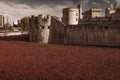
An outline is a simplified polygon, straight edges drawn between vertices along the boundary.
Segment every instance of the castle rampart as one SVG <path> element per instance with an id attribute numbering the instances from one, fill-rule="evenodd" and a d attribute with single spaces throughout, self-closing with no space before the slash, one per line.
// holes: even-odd
<path id="1" fill-rule="evenodd" d="M 57 17 L 50 16 L 44 17 L 42 15 L 36 16 L 38 17 L 33 16 L 31 17 L 30 22 L 30 31 L 29 33 L 30 37 L 30 41 L 34 42 L 43 43 L 56 43 L 78 45 L 94 45 L 111 46 L 120 46 L 120 13 L 120 9 L 116 9 L 115 13 L 114 13 L 109 17 L 97 17 L 84 19 L 84 18 L 79 20 L 77 25 L 76 22 L 72 24 L 71 25 L 60 21 Z M 74 10 L 74 8 L 67 8 L 63 10 L 70 12 L 70 10 L 74 11 L 76 13 Z M 101 12 L 101 9 L 99 8 L 93 8 L 93 11 L 97 11 Z M 64 15 L 65 14 L 68 12 L 66 12 L 62 14 Z M 78 12 L 79 12 L 78 8 L 77 10 L 76 8 L 77 12 Z M 73 16 L 75 20 L 75 18 L 77 17 Z M 78 14 L 78 18 L 80 17 Z M 72 17 L 71 15 L 70 19 Z M 64 18 L 65 19 L 68 17 Z M 99 16 L 98 14 L 97 16 Z"/>
<path id="2" fill-rule="evenodd" d="M 113 22 L 97 22 L 99 23 L 94 22 L 90 23 L 91 22 L 85 22 L 85 23 L 73 26 L 67 26 L 66 32 L 66 36 L 67 36 L 65 39 L 68 45 L 69 44 L 73 44 L 80 45 L 80 44 L 85 45 L 96 45 L 111 46 L 120 46 L 120 26 L 117 24 Z"/>

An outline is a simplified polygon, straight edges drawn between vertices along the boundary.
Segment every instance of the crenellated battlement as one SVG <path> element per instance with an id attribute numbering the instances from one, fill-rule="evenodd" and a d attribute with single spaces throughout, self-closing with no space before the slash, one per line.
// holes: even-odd
<path id="1" fill-rule="evenodd" d="M 38 17 L 37 15 L 38 22 L 43 26 L 50 26 L 51 22 L 51 16 L 49 15 L 43 16 L 45 15 L 39 15 Z"/>
<path id="2" fill-rule="evenodd" d="M 29 31 L 30 35 L 30 41 L 34 42 L 47 43 L 48 43 L 50 30 L 51 20 L 51 16 L 49 15 L 45 15 L 47 16 L 42 15 L 34 16 L 35 15 L 31 16 L 30 21 L 30 33 Z"/>
<path id="3" fill-rule="evenodd" d="M 107 16 L 103 17 L 100 16 L 101 12 L 101 8 L 91 8 L 91 10 L 87 11 L 83 14 L 83 19 L 80 18 L 80 15 L 81 11 L 81 6 L 79 6 L 79 7 L 75 9 L 73 8 L 65 8 L 63 11 L 63 22 L 62 22 L 58 19 L 52 16 L 48 15 L 47 16 L 41 15 L 34 17 L 36 16 L 32 16 L 30 20 L 30 34 L 29 32 L 30 37 L 30 41 L 34 42 L 43 43 L 59 43 L 66 44 L 83 45 L 94 45 L 111 46 L 120 46 L 120 23 L 119 25 L 120 19 L 120 9 L 113 6 L 110 6 L 112 7 L 106 9 L 106 15 Z M 80 22 L 79 20 L 80 19 Z"/>
<path id="4" fill-rule="evenodd" d="M 31 26 L 39 28 L 39 29 L 50 28 L 51 22 L 51 16 L 49 15 L 45 15 L 47 16 L 42 15 L 34 16 L 35 15 L 31 16 L 30 23 L 31 21 Z M 35 24 L 37 25 L 32 25 Z"/>

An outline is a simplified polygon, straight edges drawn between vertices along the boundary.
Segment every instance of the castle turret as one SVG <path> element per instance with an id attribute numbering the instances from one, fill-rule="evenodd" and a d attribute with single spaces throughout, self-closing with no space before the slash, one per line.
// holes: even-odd
<path id="1" fill-rule="evenodd" d="M 79 13 L 79 20 L 82 19 L 83 19 L 82 10 L 82 5 L 80 5 L 82 4 L 78 5 Z"/>
<path id="2" fill-rule="evenodd" d="M 51 16 L 49 15 L 47 15 L 47 23 L 46 21 L 47 26 L 50 26 L 51 24 Z"/>
<path id="3" fill-rule="evenodd" d="M 63 21 L 62 19 L 63 23 L 65 23 L 67 25 L 77 25 L 79 20 L 79 9 L 77 8 L 64 8 L 63 11 L 63 19 L 62 17 Z"/>
<path id="4" fill-rule="evenodd" d="M 50 15 L 44 16 L 45 15 L 40 15 L 36 17 L 32 16 L 31 18 L 31 22 L 30 27 L 31 25 L 30 30 L 30 34 L 29 32 L 30 36 L 30 41 L 34 42 L 43 43 L 48 43 L 50 39 L 49 38 L 50 30 L 51 20 L 51 16 Z"/>

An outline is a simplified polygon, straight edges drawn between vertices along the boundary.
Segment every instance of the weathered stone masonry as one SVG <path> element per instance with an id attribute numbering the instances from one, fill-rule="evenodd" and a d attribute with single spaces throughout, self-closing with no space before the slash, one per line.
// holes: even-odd
<path id="1" fill-rule="evenodd" d="M 48 14 L 47 18 L 42 18 L 41 14 L 40 16 L 34 17 L 36 16 L 32 16 L 30 20 L 30 25 L 29 38 L 31 42 L 46 43 L 64 43 L 64 32 L 65 32 L 64 28 L 64 24 L 57 19 L 56 17 L 50 16 Z"/>
<path id="2" fill-rule="evenodd" d="M 65 31 L 65 24 L 63 23 L 55 17 L 52 16 L 51 21 L 51 27 L 52 39 L 52 43 L 62 43 L 63 44 L 64 43 Z"/>
<path id="3" fill-rule="evenodd" d="M 104 21 L 104 20 L 99 19 L 91 21 L 83 21 L 78 24 L 80 25 L 66 25 L 58 20 L 57 18 L 52 16 L 46 19 L 41 19 L 41 17 L 36 17 L 32 16 L 31 19 L 30 34 L 29 32 L 30 37 L 30 41 L 34 42 L 43 43 L 58 43 L 67 44 L 84 45 L 95 45 L 112 46 L 120 46 L 120 26 L 119 24 L 120 20 L 112 20 L 112 17 L 110 20 L 109 18 Z M 48 23 L 49 21 L 49 25 Z"/>
<path id="4" fill-rule="evenodd" d="M 100 22 L 96 22 L 90 23 L 92 22 L 86 22 L 82 24 L 74 26 L 67 26 L 66 32 L 66 36 L 65 38 L 66 44 L 72 44 L 81 45 L 79 44 L 86 45 L 97 45 L 112 46 L 120 46 L 120 26 L 116 21 L 114 22 L 104 22 L 106 23 Z"/>
<path id="5" fill-rule="evenodd" d="M 64 44 L 81 45 L 94 45 L 111 46 L 120 46 L 120 8 L 115 8 L 115 13 L 114 13 L 109 17 L 98 17 L 86 19 L 80 19 L 78 23 L 78 24 L 74 25 L 76 24 L 69 25 L 71 24 L 66 24 L 61 21 L 56 17 L 50 16 L 49 15 L 45 16 L 40 15 L 36 17 L 34 16 L 31 17 L 30 22 L 29 40 L 32 42 L 45 43 L 59 43 Z"/>
<path id="6" fill-rule="evenodd" d="M 51 20 L 51 16 L 48 15 L 45 19 L 45 16 L 44 19 L 42 15 L 37 16 L 39 17 L 32 16 L 30 20 L 30 29 L 29 34 L 30 38 L 29 36 L 31 42 L 45 43 L 51 42 L 50 41 L 50 25 L 51 21 L 49 20 Z"/>

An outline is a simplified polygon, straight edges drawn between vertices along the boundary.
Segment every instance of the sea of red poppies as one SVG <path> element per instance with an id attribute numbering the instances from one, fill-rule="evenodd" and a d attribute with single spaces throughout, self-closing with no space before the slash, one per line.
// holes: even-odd
<path id="1" fill-rule="evenodd" d="M 86 46 L 72 46 L 52 44 L 41 44 L 25 42 L 17 41 L 0 41 L 0 80 L 120 80 L 120 48 L 108 47 Z"/>

